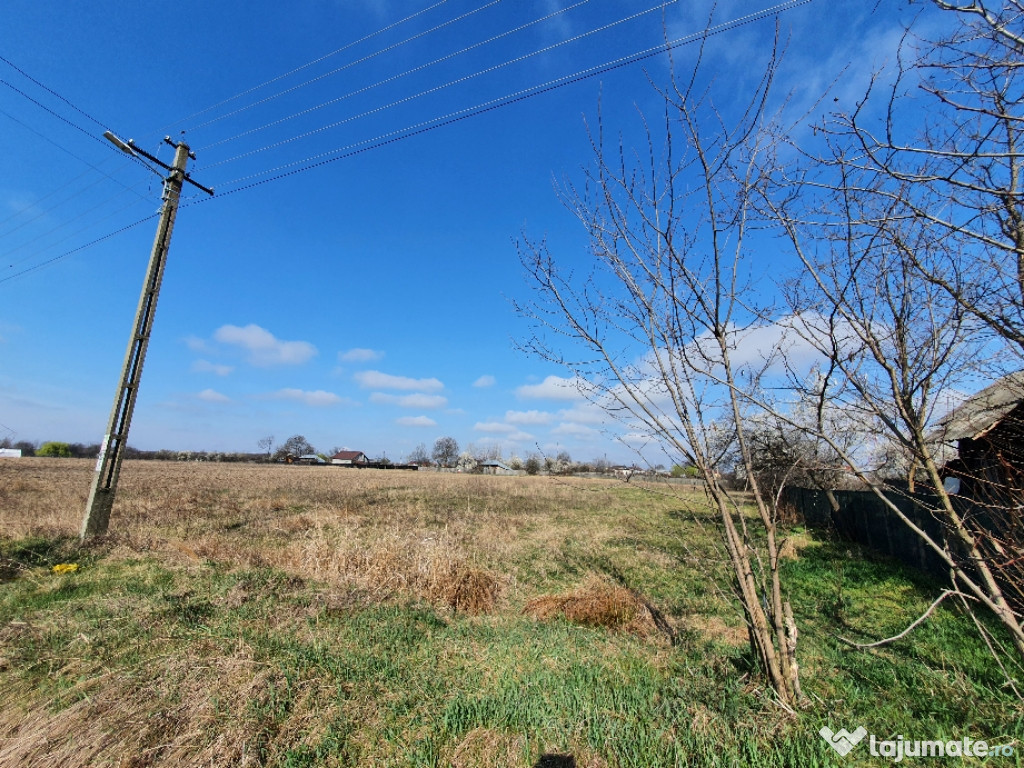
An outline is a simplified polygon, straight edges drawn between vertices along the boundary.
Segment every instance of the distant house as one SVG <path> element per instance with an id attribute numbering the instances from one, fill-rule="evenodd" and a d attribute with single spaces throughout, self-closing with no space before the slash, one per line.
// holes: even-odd
<path id="1" fill-rule="evenodd" d="M 0 458 L 22 458 L 22 449 L 0 448 Z"/>
<path id="2" fill-rule="evenodd" d="M 500 475 L 512 475 L 516 474 L 515 470 L 498 460 L 485 460 L 479 462 L 477 466 L 483 474 Z"/>
<path id="3" fill-rule="evenodd" d="M 324 465 L 328 463 L 318 455 L 314 454 L 306 454 L 296 458 L 293 463 L 311 465 Z"/>
<path id="4" fill-rule="evenodd" d="M 953 496 L 953 506 L 973 536 L 975 544 L 991 569 L 1005 596 L 1015 610 L 1024 612 L 1024 370 L 1002 378 L 969 399 L 943 419 L 930 437 L 944 444 L 947 450 L 955 440 L 957 456 L 943 466 L 943 486 Z"/>
<path id="5" fill-rule="evenodd" d="M 341 451 L 331 457 L 331 464 L 345 466 L 362 466 L 370 463 L 368 458 L 362 451 Z"/>
<path id="6" fill-rule="evenodd" d="M 956 458 L 946 463 L 946 475 L 956 481 L 946 485 L 955 493 L 992 503 L 1018 505 L 1024 488 L 1024 370 L 1002 378 L 969 399 L 941 420 L 930 437 L 948 449 L 956 442 Z"/>

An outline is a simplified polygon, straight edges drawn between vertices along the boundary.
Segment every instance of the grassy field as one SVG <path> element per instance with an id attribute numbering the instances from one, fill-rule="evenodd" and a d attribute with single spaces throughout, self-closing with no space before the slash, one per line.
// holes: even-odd
<path id="1" fill-rule="evenodd" d="M 1024 735 L 1024 710 L 995 665 L 972 619 L 950 600 L 906 638 L 876 651 L 854 651 L 835 635 L 866 641 L 894 635 L 924 611 L 943 586 L 844 544 L 791 529 L 784 571 L 801 635 L 798 655 L 809 706 L 795 717 L 781 710 L 754 674 L 737 605 L 731 597 L 714 519 L 698 492 L 597 480 L 479 476 L 305 467 L 126 462 L 108 538 L 81 548 L 75 539 L 91 477 L 92 461 L 26 459 L 0 461 L 0 766 L 589 766 L 803 766 L 888 765 L 889 758 L 869 756 L 866 744 L 841 758 L 818 736 L 819 728 L 866 728 L 880 739 L 978 739 L 1017 746 Z M 1020 755 L 976 761 L 1014 766 Z"/>

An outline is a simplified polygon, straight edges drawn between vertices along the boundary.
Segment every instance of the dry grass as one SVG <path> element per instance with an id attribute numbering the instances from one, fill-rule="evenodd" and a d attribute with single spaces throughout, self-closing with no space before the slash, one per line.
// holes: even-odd
<path id="1" fill-rule="evenodd" d="M 621 532 L 613 511 L 615 482 L 580 480 L 568 485 L 549 478 L 472 476 L 453 474 L 260 465 L 126 461 L 123 467 L 107 550 L 128 555 L 144 552 L 182 563 L 212 561 L 231 565 L 279 568 L 302 578 L 324 581 L 346 591 L 358 590 L 382 601 L 403 593 L 470 614 L 492 611 L 506 592 L 521 581 L 521 567 L 543 571 L 547 562 L 557 560 L 564 542 L 582 515 L 595 523 L 590 532 L 595 540 Z M 23 459 L 0 461 L 0 528 L 7 536 L 75 536 L 79 527 L 94 464 L 84 460 Z"/>
<path id="2" fill-rule="evenodd" d="M 125 756 L 118 766 L 172 765 L 256 766 L 265 762 L 258 753 L 272 754 L 283 745 L 290 747 L 316 740 L 321 729 L 316 723 L 329 720 L 331 713 L 330 692 L 311 687 L 301 693 L 295 709 L 304 716 L 290 720 L 286 730 L 271 727 L 259 714 L 269 692 L 284 685 L 279 672 L 255 661 L 244 645 L 230 653 L 208 656 L 190 653 L 150 661 L 147 669 L 131 674 L 90 676 L 64 696 L 75 702 L 52 714 L 41 706 L 30 712 L 23 711 L 24 703 L 34 698 L 29 691 L 8 690 L 0 699 L 0 766 L 56 765 L 89 766 L 108 764 L 112 754 Z"/>
<path id="3" fill-rule="evenodd" d="M 649 493 L 613 481 L 346 470 L 315 467 L 126 462 L 108 539 L 79 549 L 76 538 L 92 473 L 89 460 L 23 459 L 0 462 L 0 766 L 319 766 L 323 765 L 580 766 L 723 764 L 803 765 L 815 763 L 823 748 L 814 716 L 779 727 L 778 710 L 734 685 L 747 635 L 726 588 L 729 572 L 709 511 L 697 493 Z M 793 535 L 785 550 L 800 627 L 805 687 L 836 714 L 831 723 L 883 721 L 908 733 L 930 728 L 994 735 L 1021 717 L 986 658 L 975 628 L 950 611 L 915 631 L 913 651 L 854 656 L 836 646 L 829 606 L 842 596 L 863 633 L 876 637 L 915 618 L 932 599 L 890 569 Z M 902 720 L 922 678 L 931 687 L 926 710 Z M 72 551 L 83 566 L 72 574 L 52 572 Z M 689 629 L 669 648 L 673 627 Z M 564 622 L 613 630 L 584 632 Z M 894 595 L 881 612 L 877 593 Z"/>
<path id="4" fill-rule="evenodd" d="M 660 637 L 671 641 L 676 634 L 661 612 L 636 591 L 610 582 L 598 576 L 591 576 L 576 589 L 566 594 L 556 595 L 543 595 L 528 601 L 524 609 L 525 614 L 539 620 L 546 620 L 559 616 L 573 623 L 586 626 L 601 627 L 627 632 L 643 637 Z"/>

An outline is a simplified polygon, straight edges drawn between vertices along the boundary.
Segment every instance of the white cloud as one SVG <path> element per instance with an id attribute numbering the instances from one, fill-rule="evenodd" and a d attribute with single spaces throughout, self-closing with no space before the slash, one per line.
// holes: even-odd
<path id="1" fill-rule="evenodd" d="M 184 342 L 189 349 L 196 352 L 207 353 L 212 352 L 211 347 L 207 341 L 195 336 L 189 336 L 184 339 Z"/>
<path id="2" fill-rule="evenodd" d="M 512 442 L 525 442 L 534 440 L 534 435 L 521 431 L 517 431 L 508 435 L 506 439 Z"/>
<path id="3" fill-rule="evenodd" d="M 540 384 L 522 385 L 516 389 L 516 394 L 520 397 L 526 399 L 544 399 L 562 401 L 581 400 L 581 388 L 585 388 L 586 384 L 583 380 L 576 377 L 565 378 L 552 375 L 547 377 Z"/>
<path id="4" fill-rule="evenodd" d="M 500 433 L 512 433 L 517 431 L 516 427 L 508 424 L 497 422 L 477 422 L 472 429 L 483 432 Z"/>
<path id="5" fill-rule="evenodd" d="M 577 437 L 595 437 L 600 435 L 599 431 L 585 425 L 569 422 L 564 422 L 550 431 L 552 435 L 565 435 Z"/>
<path id="6" fill-rule="evenodd" d="M 364 348 L 353 348 L 343 352 L 338 352 L 338 358 L 339 362 L 370 362 L 382 359 L 385 355 L 385 352 Z"/>
<path id="7" fill-rule="evenodd" d="M 374 370 L 358 372 L 353 376 L 362 388 L 410 390 L 417 390 L 429 392 L 441 390 L 445 387 L 442 382 L 436 378 L 428 378 L 416 379 L 408 377 L 391 375 Z"/>
<path id="8" fill-rule="evenodd" d="M 310 343 L 303 341 L 286 341 L 277 339 L 272 333 L 254 323 L 243 327 L 232 325 L 224 325 L 214 333 L 214 339 L 222 343 L 240 347 L 248 352 L 248 361 L 255 366 L 295 365 L 302 364 L 317 354 L 316 348 Z"/>
<path id="9" fill-rule="evenodd" d="M 508 410 L 505 415 L 505 421 L 511 424 L 536 425 L 542 425 L 550 423 L 553 419 L 553 414 L 536 410 L 522 411 L 518 411 Z"/>
<path id="10" fill-rule="evenodd" d="M 395 423 L 401 426 L 420 427 L 429 427 L 436 426 L 437 422 L 430 418 L 422 415 L 421 416 L 409 417 L 403 417 L 396 419 Z"/>
<path id="11" fill-rule="evenodd" d="M 233 366 L 212 363 L 204 359 L 194 361 L 191 367 L 192 372 L 206 372 L 213 373 L 219 376 L 225 376 L 229 374 L 234 370 Z"/>
<path id="12" fill-rule="evenodd" d="M 475 381 L 474 381 L 472 386 L 480 388 L 493 386 L 496 382 L 496 378 L 492 375 L 482 375 Z"/>
<path id="13" fill-rule="evenodd" d="M 206 402 L 215 403 L 224 403 L 231 402 L 231 398 L 216 391 L 208 388 L 200 392 L 196 396 L 197 398 Z"/>
<path id="14" fill-rule="evenodd" d="M 315 407 L 323 407 L 330 406 L 342 403 L 343 399 L 336 394 L 322 390 L 306 391 L 295 388 L 285 388 L 265 396 L 270 399 L 287 400 L 299 402 Z"/>
<path id="15" fill-rule="evenodd" d="M 606 423 L 611 419 L 602 407 L 594 403 L 581 403 L 569 409 L 563 409 L 558 412 L 558 418 L 564 421 L 594 425 Z"/>
<path id="16" fill-rule="evenodd" d="M 370 395 L 370 401 L 377 404 L 385 404 L 408 408 L 431 409 L 441 408 L 447 404 L 448 400 L 444 396 L 419 393 L 407 395 L 397 395 L 375 392 Z"/>

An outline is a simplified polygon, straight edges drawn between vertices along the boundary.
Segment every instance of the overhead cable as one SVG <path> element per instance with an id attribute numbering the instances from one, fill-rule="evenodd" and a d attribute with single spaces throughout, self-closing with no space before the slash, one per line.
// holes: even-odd
<path id="1" fill-rule="evenodd" d="M 813 2 L 813 0 L 787 0 L 767 8 L 705 29 L 698 33 L 692 33 L 660 45 L 523 90 L 436 118 L 383 134 L 370 139 L 235 179 L 219 186 L 234 184 L 268 174 L 277 175 L 218 193 L 220 198 L 292 176 L 347 158 L 483 114 L 648 59 L 674 49 Z"/>
<path id="2" fill-rule="evenodd" d="M 7 64 L 18 72 L 23 76 L 35 84 L 60 100 L 77 112 L 100 127 L 104 128 L 108 127 L 88 113 L 83 110 L 62 95 L 29 74 L 5 57 L 0 54 L 0 60 Z"/>
<path id="3" fill-rule="evenodd" d="M 190 131 L 194 131 L 207 126 L 222 119 L 233 116 L 249 109 L 255 107 L 319 81 L 386 53 L 394 50 L 403 45 L 421 38 L 440 29 L 444 28 L 502 2 L 502 0 L 491 0 L 488 3 L 434 27 L 416 34 L 399 42 L 306 81 L 284 90 L 271 95 L 265 98 L 194 127 Z"/>
<path id="4" fill-rule="evenodd" d="M 32 221 L 52 211 L 57 207 L 73 199 L 92 187 L 101 182 L 103 178 L 113 181 L 125 189 L 133 192 L 141 198 L 146 199 L 143 195 L 130 186 L 122 182 L 99 167 L 86 160 L 57 142 L 46 136 L 4 110 L 0 109 L 0 114 L 6 117 L 24 128 L 43 140 L 82 163 L 101 176 L 73 195 L 66 198 L 59 203 L 49 208 L 38 211 L 36 215 L 23 221 L 15 227 L 5 232 L 0 233 L 0 237 L 6 237 Z M 66 188 L 86 174 L 87 170 L 33 202 L 34 207 Z M 21 215 L 19 210 L 0 221 L 0 227 L 12 219 Z"/>
<path id="5" fill-rule="evenodd" d="M 73 249 L 64 252 L 45 261 L 27 268 L 16 273 L 0 278 L 0 284 L 4 283 L 24 275 L 41 269 L 75 253 L 79 252 L 108 239 L 134 228 L 139 225 L 151 220 L 160 214 L 154 213 L 146 217 Z"/>
<path id="6" fill-rule="evenodd" d="M 536 50 L 477 71 L 470 74 L 424 90 L 406 97 L 300 134 L 295 136 L 212 163 L 203 166 L 204 171 L 219 166 L 323 132 L 368 116 L 376 114 L 423 97 L 526 60 L 633 20 L 649 13 L 663 9 L 678 0 L 666 0 L 659 4 L 599 27 Z M 667 50 L 663 44 L 654 49 L 655 53 Z"/>
<path id="7" fill-rule="evenodd" d="M 290 76 L 336 55 L 372 38 L 391 30 L 436 8 L 448 2 L 448 0 L 440 0 L 433 4 L 404 18 L 343 46 L 329 53 L 319 57 L 289 71 L 243 91 L 171 124 L 175 126 L 197 117 Z M 193 131 L 214 121 L 213 120 L 191 129 Z"/>
<path id="8" fill-rule="evenodd" d="M 234 136 L 217 141 L 202 147 L 201 151 L 225 144 L 323 108 L 418 72 L 440 63 L 446 62 L 466 53 L 568 12 L 587 3 L 592 0 L 578 0 L 578 2 L 499 34 L 413 68 L 300 111 L 245 131 Z"/>

